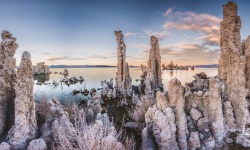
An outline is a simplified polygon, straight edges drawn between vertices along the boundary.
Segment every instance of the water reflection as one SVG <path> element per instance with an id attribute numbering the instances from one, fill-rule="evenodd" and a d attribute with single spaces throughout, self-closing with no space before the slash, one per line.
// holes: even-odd
<path id="1" fill-rule="evenodd" d="M 68 68 L 69 74 L 68 78 L 75 77 L 79 78 L 81 75 L 84 79 L 84 82 L 79 82 L 72 84 L 68 84 L 59 82 L 64 79 L 64 75 L 56 74 L 53 72 L 59 72 L 63 69 L 57 68 L 51 68 L 52 74 L 48 75 L 34 75 L 35 83 L 40 82 L 44 84 L 40 85 L 34 84 L 34 93 L 36 97 L 39 97 L 40 93 L 44 93 L 50 97 L 57 97 L 60 99 L 73 99 L 81 97 L 82 98 L 81 94 L 74 95 L 72 94 L 74 90 L 79 90 L 95 88 L 96 89 L 101 88 L 101 81 L 106 80 L 110 80 L 110 78 L 115 78 L 117 70 L 117 68 Z M 186 82 L 190 82 L 195 79 L 193 77 L 196 73 L 205 72 L 209 77 L 214 76 L 218 74 L 218 68 L 195 68 L 195 70 L 162 70 L 162 79 L 164 86 L 164 90 L 167 90 L 169 81 L 175 77 L 181 81 L 182 85 L 185 85 Z M 140 79 L 141 69 L 135 68 L 130 68 L 130 74 L 132 78 L 132 84 L 137 85 L 141 82 L 136 82 L 136 79 Z M 59 83 L 55 85 L 52 83 Z"/>
<path id="2" fill-rule="evenodd" d="M 36 81 L 41 83 L 45 83 L 45 82 L 50 80 L 50 75 L 49 74 L 45 74 L 43 75 L 33 75 L 33 79 L 36 80 Z"/>

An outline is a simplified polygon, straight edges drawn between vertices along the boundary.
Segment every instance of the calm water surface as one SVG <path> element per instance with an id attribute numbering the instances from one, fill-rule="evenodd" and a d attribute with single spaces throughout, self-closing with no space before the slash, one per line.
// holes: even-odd
<path id="1" fill-rule="evenodd" d="M 73 90 L 78 90 L 86 88 L 89 90 L 92 88 L 101 88 L 100 82 L 103 80 L 110 80 L 110 78 L 115 78 L 116 74 L 117 68 L 68 68 L 69 73 L 69 77 L 77 77 L 82 76 L 86 80 L 82 83 L 80 83 L 69 85 L 60 82 L 64 77 L 58 74 L 54 74 L 54 72 L 63 72 L 64 68 L 51 68 L 52 74 L 44 76 L 45 75 L 39 76 L 34 76 L 34 90 L 35 98 L 39 99 L 42 94 L 46 94 L 46 96 L 50 98 L 53 97 L 57 97 L 60 99 L 79 99 L 83 97 L 81 94 L 75 96 L 71 94 Z M 193 77 L 196 73 L 205 72 L 209 76 L 214 76 L 218 74 L 218 68 L 195 68 L 195 70 L 162 70 L 162 74 L 164 89 L 167 90 L 168 82 L 175 77 L 180 80 L 183 85 L 185 85 L 185 82 L 190 82 L 194 79 Z M 130 72 L 132 79 L 132 84 L 137 86 L 140 82 L 136 82 L 136 79 L 140 79 L 141 72 L 141 68 L 130 68 Z M 43 83 L 42 85 L 36 85 L 37 81 Z M 58 83 L 56 86 L 51 83 L 54 81 Z"/>

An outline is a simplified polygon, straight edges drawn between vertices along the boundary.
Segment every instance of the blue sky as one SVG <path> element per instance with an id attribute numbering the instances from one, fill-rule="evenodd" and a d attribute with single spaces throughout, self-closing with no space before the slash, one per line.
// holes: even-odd
<path id="1" fill-rule="evenodd" d="M 150 41 L 149 36 L 154 35 L 158 37 L 162 55 L 162 62 L 166 64 L 172 60 L 176 63 L 184 65 L 209 64 L 218 63 L 218 59 L 220 50 L 219 45 L 219 32 L 220 22 L 222 18 L 222 5 L 228 2 L 225 0 L 213 0 L 209 1 L 199 0 L 123 0 L 50 0 L 32 1 L 25 0 L 21 1 L 15 0 L 2 1 L 0 7 L 0 15 L 1 19 L 0 30 L 9 30 L 17 40 L 19 47 L 15 56 L 17 59 L 17 65 L 19 65 L 23 51 L 29 51 L 32 56 L 32 60 L 33 64 L 44 61 L 48 64 L 88 65 L 116 65 L 117 61 L 116 54 L 116 38 L 114 34 L 114 30 L 122 30 L 124 34 L 124 38 L 127 48 L 127 62 L 131 65 L 135 65 L 146 64 L 149 55 Z M 244 40 L 250 33 L 249 28 L 250 24 L 250 20 L 248 16 L 249 12 L 250 1 L 236 0 L 239 10 L 239 16 L 241 16 L 242 24 L 241 35 Z"/>

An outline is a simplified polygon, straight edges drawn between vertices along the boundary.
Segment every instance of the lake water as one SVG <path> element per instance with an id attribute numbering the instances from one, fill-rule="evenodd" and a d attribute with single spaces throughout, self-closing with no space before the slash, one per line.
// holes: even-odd
<path id="1" fill-rule="evenodd" d="M 89 90 L 92 88 L 101 88 L 101 84 L 100 84 L 102 80 L 110 80 L 110 78 L 115 78 L 116 74 L 117 68 L 68 68 L 69 73 L 69 77 L 77 77 L 81 76 L 86 80 L 82 83 L 80 83 L 69 85 L 67 85 L 64 83 L 59 82 L 64 78 L 63 75 L 56 74 L 53 72 L 63 72 L 64 68 L 51 68 L 52 74 L 44 76 L 45 75 L 34 76 L 34 90 L 35 98 L 38 99 L 42 94 L 46 94 L 48 98 L 54 97 L 58 97 L 60 100 L 64 99 L 79 99 L 83 97 L 81 94 L 73 95 L 72 92 L 74 90 L 79 90 L 85 88 Z M 162 70 L 162 75 L 164 87 L 164 90 L 167 90 L 167 86 L 169 81 L 175 77 L 180 80 L 183 85 L 185 85 L 185 82 L 190 82 L 195 79 L 193 77 L 196 73 L 205 72 L 209 76 L 215 76 L 219 73 L 217 68 L 195 68 L 195 70 Z M 132 85 L 138 85 L 140 81 L 136 82 L 136 79 L 140 79 L 141 72 L 141 68 L 130 68 L 130 72 L 132 79 Z M 53 80 L 59 83 L 56 87 L 52 84 Z M 43 83 L 42 85 L 36 85 L 37 81 Z"/>

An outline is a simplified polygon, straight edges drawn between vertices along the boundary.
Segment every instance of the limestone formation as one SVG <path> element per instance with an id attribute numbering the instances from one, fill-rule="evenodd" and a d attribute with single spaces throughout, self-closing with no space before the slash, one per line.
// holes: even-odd
<path id="1" fill-rule="evenodd" d="M 150 39 L 151 46 L 150 51 L 149 58 L 147 64 L 148 64 L 148 68 L 146 79 L 146 83 L 145 81 L 146 86 L 146 90 L 149 91 L 156 90 L 154 89 L 162 87 L 162 78 L 161 63 L 161 59 L 160 50 L 157 37 L 151 36 Z"/>
<path id="2" fill-rule="evenodd" d="M 188 148 L 187 139 L 188 131 L 187 124 L 187 120 L 186 115 L 184 109 L 185 102 L 184 95 L 184 87 L 182 86 L 180 81 L 175 78 L 171 80 L 170 80 L 168 85 L 168 89 L 169 105 L 173 107 L 176 118 L 177 133 L 178 145 L 180 148 L 181 149 L 186 149 Z M 158 102 L 158 99 L 157 100 Z"/>
<path id="3" fill-rule="evenodd" d="M 34 139 L 36 140 L 32 140 L 29 144 L 27 148 L 27 150 L 47 150 L 47 146 L 45 140 L 43 139 Z"/>
<path id="4" fill-rule="evenodd" d="M 9 142 L 14 149 L 17 149 L 26 147 L 29 141 L 35 137 L 37 128 L 36 116 L 35 107 L 35 103 L 33 93 L 33 84 L 32 67 L 31 56 L 26 50 L 22 55 L 22 57 L 20 65 L 17 71 L 17 76 L 18 74 L 17 81 L 16 89 L 15 108 L 15 120 L 14 124 L 9 132 Z"/>
<path id="5" fill-rule="evenodd" d="M 236 126 L 237 130 L 244 132 L 245 130 L 245 126 L 249 113 L 247 109 L 247 103 L 245 98 L 247 95 L 248 91 L 246 88 L 246 57 L 244 53 L 248 53 L 246 41 L 243 47 L 246 49 L 244 50 L 242 49 L 240 32 L 241 26 L 241 18 L 237 15 L 238 9 L 237 4 L 233 2 L 227 2 L 229 3 L 223 6 L 223 20 L 221 23 L 221 27 L 220 31 L 221 35 L 221 41 L 220 45 L 221 47 L 221 51 L 219 63 L 219 76 L 225 83 L 225 88 L 226 98 L 233 106 L 236 118 Z"/>
<path id="6" fill-rule="evenodd" d="M 210 88 L 209 95 L 209 106 L 208 104 L 209 110 L 209 121 L 211 125 L 213 134 L 215 138 L 216 144 L 218 147 L 218 144 L 221 144 L 224 138 L 226 132 L 225 131 L 224 126 L 222 102 L 221 96 L 222 94 L 222 85 L 218 78 L 212 77 L 209 81 Z"/>
<path id="7" fill-rule="evenodd" d="M 48 65 L 45 65 L 45 62 L 40 62 L 36 64 L 38 65 L 37 66 L 33 66 L 33 74 L 41 75 L 42 74 L 47 74 L 51 73 L 51 72 Z"/>
<path id="8" fill-rule="evenodd" d="M 116 81 L 116 85 L 117 91 L 120 91 L 120 94 L 123 95 L 130 95 L 129 91 L 131 90 L 132 82 L 132 80 L 130 76 L 129 67 L 127 62 L 126 61 L 126 46 L 123 40 L 123 36 L 122 31 L 115 31 L 115 34 L 117 38 L 117 53 L 118 61 L 117 66 Z"/>
<path id="9" fill-rule="evenodd" d="M 244 56 L 245 54 L 246 60 L 246 71 L 245 69 L 246 77 L 246 86 L 248 89 L 250 89 L 250 36 L 249 35 L 247 39 L 242 41 L 242 49 Z M 249 96 L 250 94 L 249 95 L 250 90 L 248 92 L 248 94 Z"/>
<path id="10" fill-rule="evenodd" d="M 145 115 L 145 119 L 147 126 L 147 128 L 151 128 L 151 130 L 153 133 L 153 135 L 157 143 L 159 150 L 167 150 L 178 149 L 178 145 L 176 141 L 176 131 L 175 116 L 172 108 L 168 107 L 167 108 L 162 110 L 158 110 L 156 106 L 154 104 L 153 108 L 149 108 L 147 113 Z M 144 139 L 142 140 L 146 140 L 148 139 Z"/>
<path id="11" fill-rule="evenodd" d="M 0 93 L 0 136 L 4 131 L 8 131 L 9 129 L 12 125 L 14 121 L 14 102 L 15 96 L 16 76 L 16 71 L 15 69 L 16 65 L 16 61 L 14 57 L 14 55 L 18 46 L 15 42 L 16 40 L 9 31 L 3 31 L 1 35 L 2 35 L 2 41 L 0 45 L 0 88 L 1 86 Z"/>
<path id="12" fill-rule="evenodd" d="M 236 129 L 236 121 L 234 115 L 232 104 L 228 101 L 226 101 L 223 103 L 224 109 L 223 108 L 224 114 L 225 128 L 227 131 L 234 132 Z"/>
<path id="13" fill-rule="evenodd" d="M 195 149 L 200 148 L 200 140 L 198 134 L 198 132 L 191 132 L 190 134 L 189 141 L 188 142 L 191 149 Z"/>
<path id="14" fill-rule="evenodd" d="M 58 141 L 61 139 L 69 139 L 69 141 L 71 141 L 75 139 L 76 133 L 75 128 L 74 128 L 72 123 L 69 121 L 68 114 L 69 113 L 65 112 L 63 107 L 57 99 L 54 98 L 47 101 L 46 102 L 46 107 L 47 109 L 45 115 L 45 122 L 42 126 L 40 130 L 42 134 L 41 137 L 43 139 L 47 142 L 51 142 L 51 140 Z M 50 138 L 54 137 L 53 138 L 53 139 Z"/>
<path id="15" fill-rule="evenodd" d="M 195 80 L 194 80 L 190 83 L 186 83 L 186 91 L 196 92 L 199 91 L 204 91 L 204 92 L 208 90 L 209 88 L 209 83 L 208 79 L 209 79 L 205 73 L 204 72 L 200 72 L 202 73 L 199 73 L 194 76 Z"/>
<path id="16" fill-rule="evenodd" d="M 11 150 L 11 146 L 7 143 L 6 142 L 2 142 L 0 145 L 0 149 L 3 150 Z"/>
<path id="17" fill-rule="evenodd" d="M 107 99 L 110 98 L 108 99 L 115 98 L 116 96 L 116 90 L 113 86 L 113 78 L 111 78 L 110 81 L 105 81 L 107 80 L 101 81 L 101 83 L 102 89 L 101 94 L 103 98 L 103 99 Z"/>
<path id="18" fill-rule="evenodd" d="M 65 66 L 63 73 L 62 74 L 67 76 L 68 74 L 69 76 L 69 72 L 66 68 Z"/>
<path id="19" fill-rule="evenodd" d="M 142 150 L 150 150 L 148 149 L 152 150 L 156 149 L 155 145 L 154 144 L 153 138 L 150 134 L 148 129 L 146 128 L 145 127 L 142 131 L 142 142 L 141 147 L 142 145 Z"/>
<path id="20" fill-rule="evenodd" d="M 223 101 L 223 84 L 218 77 L 213 77 L 209 79 L 209 87 L 200 86 L 201 90 L 197 92 L 188 91 L 184 94 L 184 88 L 181 84 L 180 81 L 175 78 L 170 81 L 167 94 L 163 94 L 159 90 L 156 94 L 156 104 L 149 108 L 145 116 L 146 127 L 143 131 L 147 130 L 148 133 L 152 133 L 152 135 L 144 133 L 143 140 L 144 141 L 152 141 L 149 139 L 154 139 L 160 149 L 168 149 L 163 145 L 168 145 L 173 149 L 194 149 L 198 148 L 205 149 L 210 149 L 219 148 L 223 146 L 225 138 L 229 135 L 228 132 L 236 131 L 230 127 L 235 127 L 235 122 L 233 109 L 229 101 Z M 238 144 L 247 145 L 248 141 L 248 133 L 246 134 L 241 134 L 238 139 Z M 199 75 L 199 78 L 207 78 L 203 73 L 203 77 Z M 166 131 L 160 124 L 165 124 Z M 165 140 L 165 134 L 169 136 Z M 141 145 L 145 147 L 145 142 Z M 204 93 L 204 88 L 206 88 L 206 92 Z M 175 140 L 171 139 L 175 136 Z M 163 121 L 167 118 L 166 122 Z"/>

